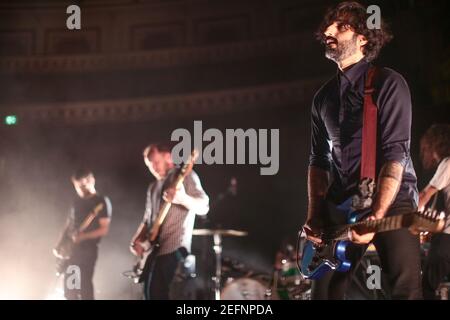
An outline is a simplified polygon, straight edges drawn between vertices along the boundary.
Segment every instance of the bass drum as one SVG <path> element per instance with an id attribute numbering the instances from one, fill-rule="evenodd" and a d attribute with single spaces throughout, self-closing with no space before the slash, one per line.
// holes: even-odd
<path id="1" fill-rule="evenodd" d="M 254 278 L 244 277 L 243 278 L 233 279 L 229 279 L 225 285 L 221 292 L 221 300 L 265 300 L 269 299 L 270 294 L 270 290 L 264 281 Z"/>

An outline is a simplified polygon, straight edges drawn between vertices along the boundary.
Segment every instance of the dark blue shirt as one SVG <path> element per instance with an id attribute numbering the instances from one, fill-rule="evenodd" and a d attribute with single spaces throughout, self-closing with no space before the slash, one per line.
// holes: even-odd
<path id="1" fill-rule="evenodd" d="M 338 203 L 355 193 L 360 176 L 362 124 L 364 87 L 366 76 L 370 64 L 363 59 L 348 68 L 343 72 L 338 70 L 337 74 L 320 88 L 313 99 L 311 124 L 312 126 L 310 166 L 315 166 L 331 172 L 332 182 L 329 192 L 329 198 Z M 386 161 L 397 161 L 403 165 L 404 171 L 400 188 L 396 198 L 391 208 L 408 205 L 413 207 L 417 207 L 418 195 L 415 172 L 410 155 L 411 107 L 411 100 L 409 88 L 404 78 L 398 73 L 388 68 L 379 68 L 374 84 L 375 91 L 373 97 L 378 109 L 377 148 L 377 175 Z"/>

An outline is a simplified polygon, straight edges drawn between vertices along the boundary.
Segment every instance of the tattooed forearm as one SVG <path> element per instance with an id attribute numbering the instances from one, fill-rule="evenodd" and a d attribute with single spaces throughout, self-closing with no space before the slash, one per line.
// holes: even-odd
<path id="1" fill-rule="evenodd" d="M 322 208 L 321 208 L 329 186 L 329 173 L 326 171 L 317 167 L 310 166 L 308 170 L 308 215 L 307 222 L 318 219 Z"/>
<path id="2" fill-rule="evenodd" d="M 385 164 L 381 169 L 378 181 L 377 192 L 373 206 L 373 213 L 376 218 L 382 218 L 386 213 L 389 207 L 394 200 L 398 192 L 402 178 L 404 168 L 401 164 L 395 161 L 390 161 Z"/>
<path id="3" fill-rule="evenodd" d="M 403 171 L 403 166 L 399 163 L 394 161 L 390 161 L 385 164 L 382 168 L 380 174 L 380 179 L 383 178 L 391 178 L 396 180 L 401 183 Z"/>

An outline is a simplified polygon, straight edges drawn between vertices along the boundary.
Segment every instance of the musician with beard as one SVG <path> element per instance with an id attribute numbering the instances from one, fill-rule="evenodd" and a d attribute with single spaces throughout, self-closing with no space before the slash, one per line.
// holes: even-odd
<path id="1" fill-rule="evenodd" d="M 325 46 L 325 56 L 336 63 L 338 67 L 335 75 L 319 89 L 313 100 L 311 119 L 312 128 L 310 161 L 308 173 L 308 214 L 304 229 L 309 240 L 320 243 L 320 231 L 325 227 L 347 223 L 344 216 L 334 217 L 328 212 L 326 204 L 338 205 L 358 193 L 361 167 L 364 90 L 369 70 L 376 70 L 372 86 L 374 90 L 371 94 L 378 111 L 376 154 L 376 193 L 367 207 L 371 212 L 369 219 L 380 219 L 386 216 L 401 214 L 413 211 L 417 208 L 418 191 L 416 185 L 416 176 L 410 156 L 411 100 L 409 89 L 405 79 L 397 72 L 388 68 L 373 68 L 371 63 L 391 37 L 383 21 L 379 29 L 369 29 L 366 22 L 369 16 L 364 6 L 356 2 L 342 2 L 327 13 L 317 33 L 318 38 Z M 365 251 L 369 242 L 373 241 L 380 258 L 382 270 L 386 273 L 392 299 L 418 299 L 422 298 L 420 275 L 420 240 L 406 229 L 376 233 L 359 234 L 352 230 L 351 238 L 353 242 L 347 251 L 353 268 L 348 272 L 330 272 L 324 277 L 313 282 L 312 299 L 344 299 L 347 287 L 355 267 Z"/>

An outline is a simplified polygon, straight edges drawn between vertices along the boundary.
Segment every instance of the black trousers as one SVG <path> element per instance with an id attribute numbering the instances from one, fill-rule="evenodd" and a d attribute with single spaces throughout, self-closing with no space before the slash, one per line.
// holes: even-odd
<path id="1" fill-rule="evenodd" d="M 98 250 L 97 246 L 91 246 L 93 247 L 82 248 L 75 250 L 71 258 L 67 263 L 66 270 L 64 274 L 64 295 L 67 300 L 94 300 L 94 292 L 93 279 L 95 266 L 98 255 Z"/>
<path id="2" fill-rule="evenodd" d="M 169 300 L 171 297 L 170 289 L 180 265 L 187 255 L 186 249 L 182 248 L 168 254 L 157 256 L 154 262 L 148 277 L 144 283 L 144 300 Z"/>
<path id="3" fill-rule="evenodd" d="M 435 292 L 438 288 L 440 283 L 443 282 L 445 277 L 450 275 L 450 234 L 440 233 L 432 236 L 430 248 L 424 268 L 422 283 L 423 284 L 424 298 L 432 300 L 437 298 Z"/>
<path id="4" fill-rule="evenodd" d="M 418 236 L 414 236 L 406 229 L 399 229 L 401 230 L 389 231 L 376 234 L 373 241 L 380 259 L 381 267 L 382 271 L 386 276 L 389 288 L 381 288 L 390 294 L 391 299 L 422 299 L 421 275 L 420 241 Z M 349 285 L 354 272 L 366 250 L 367 246 L 351 244 L 347 252 L 347 258 L 352 261 L 352 269 L 348 272 L 330 272 L 322 278 L 313 282 L 312 291 L 312 300 L 326 300 L 331 299 L 336 300 L 345 298 L 346 291 Z M 409 212 L 412 210 L 408 208 L 404 212 Z"/>

